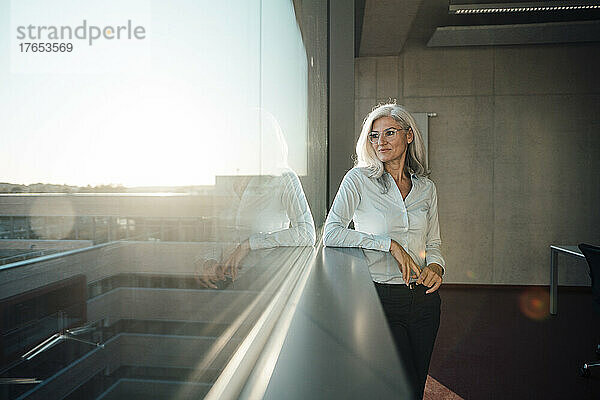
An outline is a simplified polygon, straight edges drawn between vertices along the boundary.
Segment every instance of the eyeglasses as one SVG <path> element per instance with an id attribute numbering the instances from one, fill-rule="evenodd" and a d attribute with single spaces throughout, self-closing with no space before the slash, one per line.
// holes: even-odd
<path id="1" fill-rule="evenodd" d="M 383 137 L 387 140 L 385 141 L 390 141 L 394 140 L 398 132 L 398 131 L 402 131 L 405 129 L 398 129 L 390 128 L 384 131 L 383 132 Z M 376 131 L 373 131 L 368 134 L 368 138 L 371 143 L 374 144 L 378 143 L 381 133 Z"/>

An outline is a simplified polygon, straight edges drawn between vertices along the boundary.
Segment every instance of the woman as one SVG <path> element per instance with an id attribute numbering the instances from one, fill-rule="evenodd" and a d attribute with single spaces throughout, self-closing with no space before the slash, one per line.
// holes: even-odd
<path id="1" fill-rule="evenodd" d="M 205 287 L 217 289 L 229 277 L 234 281 L 242 263 L 251 250 L 287 247 L 314 246 L 316 238 L 314 221 L 304 192 L 299 177 L 288 165 L 288 147 L 283 130 L 273 114 L 264 109 L 251 109 L 247 119 L 252 120 L 260 119 L 261 158 L 259 175 L 221 179 L 225 183 L 216 185 L 216 192 L 220 200 L 213 215 L 218 221 L 215 237 L 218 242 L 196 257 L 195 262 L 199 283 Z M 227 203 L 228 207 L 223 207 L 223 203 Z"/>
<path id="2" fill-rule="evenodd" d="M 219 221 L 217 228 L 219 242 L 210 249 L 197 256 L 195 261 L 200 283 L 204 287 L 216 289 L 223 286 L 228 277 L 235 281 L 243 261 L 251 250 L 266 249 L 278 247 L 290 247 L 313 246 L 317 237 L 312 215 L 299 178 L 292 169 L 281 170 L 278 175 L 243 177 L 219 188 L 220 199 L 228 199 L 229 207 L 224 207 L 219 213 L 215 213 Z"/>
<path id="3" fill-rule="evenodd" d="M 441 286 L 445 263 L 440 251 L 440 239 L 435 185 L 427 178 L 429 174 L 422 137 L 414 119 L 406 109 L 397 104 L 385 104 L 375 108 L 365 119 L 356 147 L 357 165 L 345 175 L 327 218 L 324 233 L 325 246 L 354 247 L 389 252 L 398 264 L 393 268 L 370 268 L 372 276 L 399 353 L 414 391 L 416 398 L 422 398 L 432 352 L 439 325 L 440 313 L 440 299 L 437 289 Z M 353 219 L 355 230 L 347 229 Z"/>

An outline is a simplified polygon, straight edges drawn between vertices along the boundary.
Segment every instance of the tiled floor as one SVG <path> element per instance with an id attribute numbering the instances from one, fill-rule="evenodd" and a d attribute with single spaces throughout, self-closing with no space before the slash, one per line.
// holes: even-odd
<path id="1" fill-rule="evenodd" d="M 448 388 L 430 376 L 427 377 L 424 395 L 423 400 L 459 400 L 464 399 L 458 395 Z"/>

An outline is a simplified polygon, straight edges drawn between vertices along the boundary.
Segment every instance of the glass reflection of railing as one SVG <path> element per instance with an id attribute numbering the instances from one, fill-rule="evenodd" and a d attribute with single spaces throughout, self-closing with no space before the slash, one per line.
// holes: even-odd
<path id="1" fill-rule="evenodd" d="M 21 261 L 46 255 L 51 254 L 58 252 L 58 250 L 52 250 L 48 249 L 48 250 L 20 252 L 17 254 L 9 256 L 2 256 L 2 252 L 0 252 L 0 265 L 3 265 L 15 262 Z"/>
<path id="2" fill-rule="evenodd" d="M 107 216 L 0 216 L 0 239 L 27 240 L 43 239 L 48 240 L 91 240 L 95 244 L 121 240 L 152 240 L 186 242 L 211 241 L 214 237 L 217 224 L 216 217 L 149 217 Z"/>
<path id="3" fill-rule="evenodd" d="M 24 302 L 29 304 L 39 284 L 34 282 L 39 278 L 52 282 L 56 277 L 64 277 L 74 273 L 83 274 L 87 291 L 86 306 L 85 317 L 72 323 L 78 325 L 92 322 L 93 328 L 79 338 L 104 344 L 103 348 L 68 341 L 62 342 L 30 359 L 20 359 L 18 364 L 10 364 L 0 377 L 35 378 L 42 382 L 35 385 L 17 385 L 13 381 L 3 386 L 8 396 L 0 398 L 15 399 L 22 395 L 40 398 L 46 393 L 56 395 L 65 386 L 76 391 L 65 399 L 97 398 L 112 391 L 114 396 L 131 379 L 155 384 L 168 395 L 153 398 L 202 398 L 208 391 L 243 342 L 259 346 L 282 311 L 282 306 L 314 251 L 313 247 L 284 247 L 254 251 L 248 255 L 235 282 L 229 280 L 219 289 L 207 289 L 198 282 L 193 260 L 197 253 L 217 245 L 213 243 L 142 242 L 133 240 L 99 245 L 51 256 L 39 262 L 29 261 L 22 265 L 0 271 L 0 291 L 5 290 L 1 283 L 10 281 L 12 274 L 19 274 L 35 288 L 22 293 Z M 12 352 L 20 356 L 57 330 L 55 314 L 36 316 L 16 325 L 10 340 Z M 83 315 L 65 307 L 62 300 L 71 299 L 73 290 L 50 296 L 71 316 Z M 31 309 L 43 312 L 44 308 L 36 305 L 49 303 L 47 297 L 37 297 Z M 22 315 L 21 308 L 14 306 L 14 319 Z M 254 332 L 251 340 L 244 340 L 250 331 Z M 37 271 L 48 271 L 41 276 Z"/>

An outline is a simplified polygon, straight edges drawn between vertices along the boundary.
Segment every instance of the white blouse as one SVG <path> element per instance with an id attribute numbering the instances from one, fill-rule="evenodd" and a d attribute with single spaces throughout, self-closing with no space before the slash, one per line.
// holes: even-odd
<path id="1" fill-rule="evenodd" d="M 343 179 L 325 223 L 323 240 L 325 246 L 342 247 L 357 247 L 385 252 L 389 252 L 392 238 L 402 246 L 421 269 L 434 262 L 445 268 L 445 263 L 440 250 L 441 243 L 438 218 L 436 189 L 434 183 L 427 178 L 411 175 L 412 187 L 405 200 L 390 174 L 383 173 L 389 184 L 387 193 L 382 193 L 382 185 L 375 179 L 368 177 L 369 169 L 356 167 L 347 172 Z M 393 257 L 388 255 L 378 262 L 370 263 L 370 269 L 373 280 L 377 282 L 395 284 L 404 283 L 399 267 Z M 356 230 L 347 229 L 352 219 Z"/>
<path id="2" fill-rule="evenodd" d="M 313 246 L 316 240 L 316 233 L 313 218 L 304 192 L 299 179 L 295 172 L 287 168 L 277 176 L 252 176 L 241 194 L 236 191 L 232 180 L 217 186 L 214 198 L 218 199 L 215 205 L 215 210 L 212 214 L 215 219 L 214 233 L 211 244 L 196 257 L 196 261 L 216 260 L 220 262 L 226 259 L 241 241 L 248 240 L 252 250 L 265 249 L 286 246 L 292 247 Z"/>

